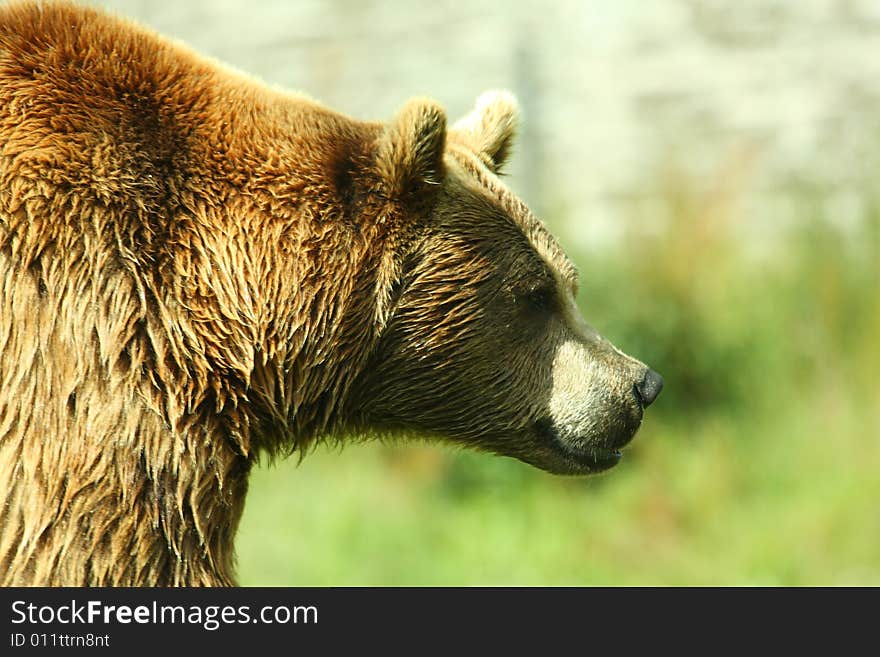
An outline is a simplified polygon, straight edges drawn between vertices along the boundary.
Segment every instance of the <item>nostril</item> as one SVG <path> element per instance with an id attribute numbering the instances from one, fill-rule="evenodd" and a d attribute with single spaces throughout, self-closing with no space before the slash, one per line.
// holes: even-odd
<path id="1" fill-rule="evenodd" d="M 663 387 L 664 381 L 662 376 L 658 373 L 650 369 L 648 369 L 640 383 L 635 386 L 636 392 L 642 403 L 643 407 L 647 407 L 656 399 Z"/>

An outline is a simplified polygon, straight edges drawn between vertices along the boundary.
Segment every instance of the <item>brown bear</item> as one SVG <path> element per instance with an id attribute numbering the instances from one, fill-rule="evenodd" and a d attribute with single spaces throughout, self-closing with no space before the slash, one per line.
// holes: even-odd
<path id="1" fill-rule="evenodd" d="M 546 229 L 502 182 L 498 173 L 510 151 L 518 111 L 510 94 L 484 94 L 472 113 L 448 129 L 443 109 L 431 99 L 411 99 L 389 123 L 354 121 L 308 98 L 269 88 L 129 22 L 71 4 L 23 2 L 0 8 L 0 491 L 0 585 L 233 585 L 233 541 L 245 499 L 249 471 L 258 454 L 302 453 L 317 441 L 360 435 L 417 433 L 516 458 L 552 472 L 576 474 L 603 470 L 616 463 L 662 384 L 660 376 L 618 350 L 583 321 L 574 303 L 578 273 Z"/>

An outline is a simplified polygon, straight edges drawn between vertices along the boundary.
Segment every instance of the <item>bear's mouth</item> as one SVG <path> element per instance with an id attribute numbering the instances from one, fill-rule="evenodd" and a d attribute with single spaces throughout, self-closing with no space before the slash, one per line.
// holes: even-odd
<path id="1" fill-rule="evenodd" d="M 563 437 L 549 418 L 535 422 L 535 428 L 540 440 L 547 446 L 562 463 L 546 469 L 558 472 L 566 472 L 570 474 L 585 474 L 602 472 L 615 466 L 622 458 L 621 448 L 629 442 L 635 434 L 638 426 L 632 432 L 626 431 L 622 435 L 611 441 L 611 446 L 594 445 L 586 438 L 573 441 Z"/>
<path id="2" fill-rule="evenodd" d="M 615 466 L 622 459 L 622 451 L 616 449 L 612 449 L 597 447 L 589 447 L 582 449 L 574 449 L 570 446 L 566 444 L 560 439 L 557 445 L 559 449 L 567 459 L 574 462 L 579 468 L 574 470 L 576 473 L 582 467 L 584 472 L 597 473 L 607 470 Z"/>

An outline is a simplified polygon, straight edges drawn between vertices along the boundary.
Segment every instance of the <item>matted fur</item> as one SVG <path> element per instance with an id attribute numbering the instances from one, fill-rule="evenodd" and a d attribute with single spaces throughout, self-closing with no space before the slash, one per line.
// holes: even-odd
<path id="1" fill-rule="evenodd" d="M 305 98 L 273 92 L 134 25 L 73 5 L 24 3 L 0 8 L 0 469 L 4 502 L 0 516 L 0 584 L 231 584 L 233 543 L 254 450 L 299 449 L 327 428 L 378 326 L 373 296 L 385 254 L 379 241 L 387 226 L 355 217 L 376 217 L 385 210 L 373 197 L 356 196 L 350 177 L 381 129 L 346 119 Z"/>
<path id="2" fill-rule="evenodd" d="M 0 585 L 228 585 L 234 583 L 234 540 L 255 455 L 300 452 L 321 439 L 374 432 L 416 431 L 506 455 L 558 472 L 581 473 L 609 467 L 608 454 L 630 438 L 641 422 L 641 407 L 631 391 L 646 367 L 615 350 L 578 319 L 572 298 L 577 273 L 545 228 L 494 175 L 508 152 L 516 118 L 516 102 L 505 93 L 482 97 L 476 110 L 448 133 L 444 110 L 428 98 L 412 100 L 387 124 L 354 121 L 302 96 L 270 89 L 132 23 L 70 4 L 25 2 L 0 7 L 0 491 Z"/>

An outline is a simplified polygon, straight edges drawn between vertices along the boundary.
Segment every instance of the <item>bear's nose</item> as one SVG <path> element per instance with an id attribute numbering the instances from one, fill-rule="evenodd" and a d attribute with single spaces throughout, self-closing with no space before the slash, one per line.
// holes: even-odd
<path id="1" fill-rule="evenodd" d="M 643 407 L 646 408 L 657 398 L 663 387 L 664 382 L 663 378 L 660 374 L 649 368 L 645 374 L 641 382 L 635 385 L 635 390 L 638 397 L 641 401 Z"/>

